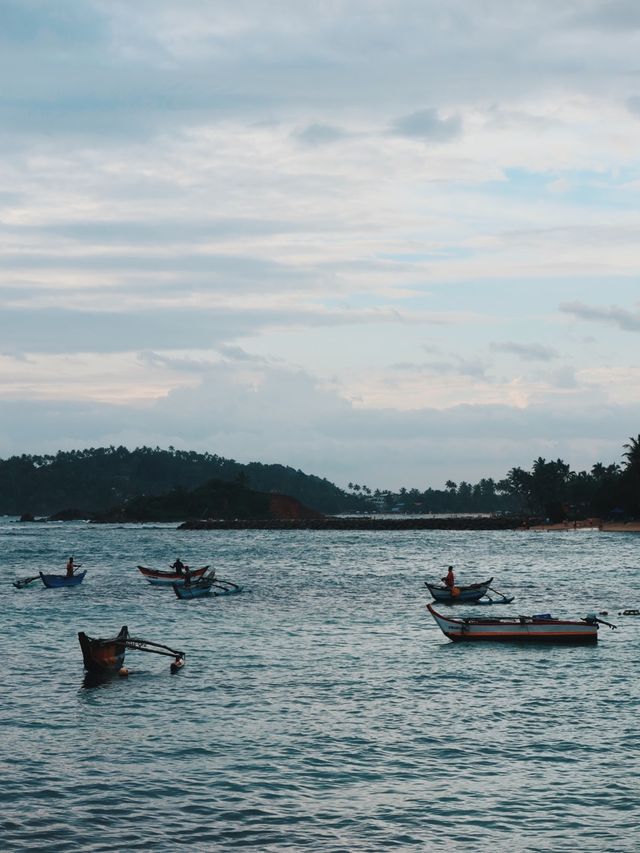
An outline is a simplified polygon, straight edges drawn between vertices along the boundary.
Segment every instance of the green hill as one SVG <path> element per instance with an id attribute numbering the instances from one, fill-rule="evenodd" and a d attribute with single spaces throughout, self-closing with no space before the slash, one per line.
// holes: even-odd
<path id="1" fill-rule="evenodd" d="M 60 451 L 54 455 L 21 455 L 0 461 L 0 514 L 19 515 L 26 513 L 37 515 L 51 515 L 69 507 L 90 513 L 103 512 L 126 503 L 134 498 L 161 495 L 174 491 L 192 490 L 212 480 L 238 484 L 258 492 L 289 495 L 314 510 L 327 514 L 357 511 L 368 507 L 364 497 L 348 494 L 327 480 L 283 465 L 268 465 L 255 462 L 244 464 L 209 453 L 143 447 L 130 451 L 122 446 L 74 451 Z"/>

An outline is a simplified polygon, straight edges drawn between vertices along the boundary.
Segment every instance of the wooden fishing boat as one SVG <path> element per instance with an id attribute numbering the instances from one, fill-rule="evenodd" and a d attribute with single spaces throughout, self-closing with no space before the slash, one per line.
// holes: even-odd
<path id="1" fill-rule="evenodd" d="M 486 581 L 463 586 L 454 586 L 452 589 L 444 585 L 432 584 L 426 581 L 425 584 L 435 601 L 451 604 L 460 603 L 467 603 L 477 601 L 486 594 L 493 580 L 493 576 Z"/>
<path id="2" fill-rule="evenodd" d="M 89 675 L 101 678 L 117 674 L 122 671 L 127 649 L 141 651 L 168 656 L 172 658 L 171 671 L 176 671 L 184 666 L 186 656 L 184 652 L 173 649 L 165 645 L 139 638 L 130 637 L 127 626 L 123 626 L 117 636 L 110 638 L 93 638 L 82 632 L 77 633 L 83 656 L 84 667 Z"/>
<path id="3" fill-rule="evenodd" d="M 188 599 L 210 595 L 213 583 L 213 578 L 205 577 L 187 585 L 185 584 L 173 583 L 172 586 L 176 596 L 180 599 Z"/>
<path id="4" fill-rule="evenodd" d="M 205 577 L 196 582 L 188 585 L 182 584 L 173 584 L 173 588 L 176 595 L 179 599 L 187 599 L 211 595 L 215 596 L 219 596 L 236 594 L 242 591 L 242 587 L 230 581 L 219 579 L 213 577 Z"/>
<path id="5" fill-rule="evenodd" d="M 55 588 L 76 586 L 83 582 L 86 573 L 86 569 L 85 571 L 79 572 L 70 576 L 66 575 L 59 575 L 45 574 L 40 571 L 39 575 L 45 587 L 50 588 Z"/>
<path id="6" fill-rule="evenodd" d="M 176 583 L 183 584 L 185 579 L 185 573 L 169 572 L 145 567 L 139 565 L 138 569 L 143 575 L 148 582 L 154 585 L 170 585 Z M 192 580 L 200 578 L 208 571 L 209 565 L 195 569 L 189 571 Z"/>
<path id="7" fill-rule="evenodd" d="M 615 627 L 597 618 L 595 614 L 589 614 L 584 620 L 576 621 L 555 619 L 550 614 L 508 617 L 478 617 L 456 618 L 444 616 L 436 611 L 431 604 L 427 604 L 427 608 L 444 634 L 454 642 L 465 641 L 477 642 L 494 641 L 515 641 L 557 643 L 597 643 L 599 623 Z"/>
<path id="8" fill-rule="evenodd" d="M 83 656 L 84 668 L 90 673 L 96 675 L 105 675 L 116 674 L 122 668 L 127 648 L 125 642 L 129 636 L 127 626 L 123 626 L 116 637 L 108 639 L 95 639 L 88 636 L 83 632 L 78 632 L 78 637 Z"/>

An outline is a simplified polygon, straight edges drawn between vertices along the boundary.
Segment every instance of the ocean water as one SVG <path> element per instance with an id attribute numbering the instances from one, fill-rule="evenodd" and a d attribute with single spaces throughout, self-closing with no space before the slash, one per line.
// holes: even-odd
<path id="1" fill-rule="evenodd" d="M 4 667 L 0 705 L 0 845 L 3 850 L 48 851 L 302 850 L 319 851 L 441 850 L 452 851 L 637 851 L 640 847 L 639 671 L 640 617 L 617 615 L 623 609 L 640 608 L 640 538 L 632 534 L 504 532 L 177 531 L 173 526 L 97 526 L 86 524 L 23 524 L 0 518 L 0 650 Z M 451 562 L 461 583 L 494 575 L 496 588 L 516 595 L 513 605 L 482 609 L 482 615 L 545 612 L 571 618 L 606 609 L 619 630 L 602 629 L 594 647 L 463 646 L 448 642 L 425 610 L 424 578 L 439 578 Z M 168 658 L 128 651 L 129 678 L 85 689 L 77 631 L 109 637 L 126 623 L 132 634 L 187 650 L 187 666 L 171 676 Z M 170 589 L 152 588 L 135 569 L 138 563 L 165 568 L 177 555 L 192 566 L 208 563 L 246 590 L 237 597 L 178 601 Z M 39 581 L 20 591 L 10 581 L 42 570 L 62 572 L 69 553 L 88 570 L 84 584 L 74 589 L 46 590 Z"/>

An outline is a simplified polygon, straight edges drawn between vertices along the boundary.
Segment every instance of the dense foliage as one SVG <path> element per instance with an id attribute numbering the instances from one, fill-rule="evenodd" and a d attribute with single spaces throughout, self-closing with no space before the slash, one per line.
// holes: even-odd
<path id="1" fill-rule="evenodd" d="M 511 469 L 503 480 L 496 482 L 491 479 L 483 479 L 477 484 L 447 482 L 445 490 L 428 489 L 424 491 L 402 489 L 397 493 L 375 493 L 374 498 L 391 507 L 395 506 L 409 512 L 509 512 L 556 521 L 575 518 L 600 517 L 640 518 L 640 434 L 623 445 L 623 465 L 595 463 L 589 471 L 573 472 L 568 464 L 559 459 L 548 461 L 540 457 L 534 461 L 531 471 L 516 467 Z"/>
<path id="2" fill-rule="evenodd" d="M 104 520 L 130 522 L 144 521 L 169 522 L 212 517 L 226 519 L 230 518 L 241 519 L 268 518 L 270 514 L 269 495 L 249 489 L 237 483 L 230 483 L 219 480 L 213 480 L 192 490 L 176 489 L 162 495 L 132 498 L 114 513 L 108 513 Z"/>
<path id="3" fill-rule="evenodd" d="M 256 463 L 244 464 L 212 454 L 144 447 L 131 451 L 123 447 L 94 448 L 79 451 L 59 452 L 52 456 L 21 455 L 0 461 L 0 514 L 51 514 L 67 507 L 100 513 L 141 497 L 174 494 L 175 499 L 213 479 L 236 484 L 261 492 L 272 492 L 292 496 L 305 505 L 324 514 L 350 513 L 370 510 L 417 513 L 511 513 L 559 520 L 589 516 L 640 518 L 640 434 L 623 445 L 622 465 L 595 463 L 589 471 L 573 472 L 563 460 L 535 459 L 531 471 L 513 467 L 502 481 L 485 478 L 476 484 L 447 481 L 444 489 L 401 489 L 397 492 L 375 490 L 352 483 L 346 492 L 325 479 L 289 467 Z"/>
<path id="4" fill-rule="evenodd" d="M 324 513 L 354 512 L 366 506 L 366 500 L 361 496 L 347 493 L 325 479 L 283 465 L 268 465 L 254 462 L 246 465 L 213 454 L 145 447 L 130 451 L 122 446 L 63 452 L 46 456 L 22 455 L 0 461 L 0 514 L 17 515 L 28 513 L 36 515 L 49 515 L 67 508 L 96 512 L 106 511 L 140 496 L 161 495 L 174 490 L 191 490 L 213 479 L 240 484 L 261 492 L 275 492 L 293 497 L 305 505 Z"/>

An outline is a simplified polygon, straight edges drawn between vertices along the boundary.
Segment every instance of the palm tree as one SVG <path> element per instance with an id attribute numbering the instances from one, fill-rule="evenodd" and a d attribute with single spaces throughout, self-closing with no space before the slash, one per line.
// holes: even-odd
<path id="1" fill-rule="evenodd" d="M 625 466 L 629 469 L 640 469 L 640 433 L 636 438 L 630 437 L 629 442 L 624 444 L 625 451 L 622 455 L 627 461 Z"/>

